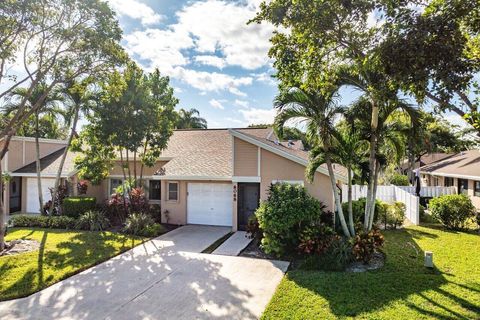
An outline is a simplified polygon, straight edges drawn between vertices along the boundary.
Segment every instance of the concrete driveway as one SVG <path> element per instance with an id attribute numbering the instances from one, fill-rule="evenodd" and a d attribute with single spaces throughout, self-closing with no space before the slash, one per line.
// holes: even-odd
<path id="1" fill-rule="evenodd" d="M 254 319 L 260 316 L 288 266 L 287 262 L 199 253 L 231 230 L 228 228 L 190 225 L 184 226 L 134 248 L 116 257 L 25 298 L 0 303 L 0 319 L 195 319 Z"/>

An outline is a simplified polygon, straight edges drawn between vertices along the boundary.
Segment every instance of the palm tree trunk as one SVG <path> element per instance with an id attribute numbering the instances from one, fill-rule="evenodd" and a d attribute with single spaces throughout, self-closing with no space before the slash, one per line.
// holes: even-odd
<path id="1" fill-rule="evenodd" d="M 78 105 L 77 108 L 76 107 L 70 134 L 67 141 L 67 144 L 61 158 L 59 167 L 56 176 L 55 184 L 53 193 L 52 198 L 52 205 L 49 211 L 50 216 L 52 214 L 54 207 L 53 203 L 54 205 L 55 200 L 58 195 L 58 191 L 60 184 L 61 175 L 69 148 L 73 139 L 73 137 L 76 131 L 76 127 L 78 122 L 79 116 L 80 108 Z M 59 208 L 57 209 L 61 210 L 60 206 L 60 202 L 59 204 Z"/>
<path id="2" fill-rule="evenodd" d="M 339 194 L 337 188 L 335 175 L 333 169 L 332 163 L 330 158 L 327 154 L 325 158 L 327 166 L 327 168 L 329 173 L 332 190 L 334 195 L 335 203 L 338 213 L 340 222 L 344 235 L 350 239 L 351 235 L 347 226 L 343 212 L 342 208 Z"/>
<path id="3" fill-rule="evenodd" d="M 350 166 L 346 169 L 348 169 L 348 208 L 349 224 L 350 232 L 352 236 L 355 236 L 355 231 L 354 227 L 353 214 L 352 195 L 352 175 L 351 168 Z"/>
<path id="4" fill-rule="evenodd" d="M 369 231 L 371 209 L 374 204 L 375 199 L 373 193 L 374 193 L 375 169 L 376 155 L 377 135 L 378 119 L 379 113 L 379 109 L 375 102 L 372 102 L 372 108 L 371 131 L 370 147 L 369 164 L 369 180 L 366 201 L 365 216 L 364 223 L 364 227 L 365 231 Z"/>
<path id="5" fill-rule="evenodd" d="M 41 172 L 40 155 L 39 134 L 39 115 L 38 111 L 35 115 L 35 134 L 36 156 L 36 163 L 37 185 L 38 191 L 39 209 L 41 214 L 43 214 L 43 204 L 44 206 L 43 197 L 41 179 Z"/>
<path id="6" fill-rule="evenodd" d="M 371 207 L 369 226 L 369 230 L 371 230 L 373 225 L 374 215 L 375 211 L 376 197 L 378 185 L 378 177 L 380 170 L 380 163 L 377 161 L 376 161 L 374 177 L 373 199 L 373 203 Z"/>

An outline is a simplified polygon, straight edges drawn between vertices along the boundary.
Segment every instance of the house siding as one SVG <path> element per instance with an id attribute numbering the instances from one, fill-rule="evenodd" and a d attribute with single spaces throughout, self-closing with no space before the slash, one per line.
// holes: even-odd
<path id="1" fill-rule="evenodd" d="M 240 139 L 234 137 L 234 176 L 258 176 L 258 147 L 254 145 Z"/>
<path id="2" fill-rule="evenodd" d="M 297 163 L 263 149 L 261 151 L 261 174 L 260 197 L 262 201 L 266 200 L 268 196 L 268 189 L 271 183 L 275 180 L 300 180 L 304 182 L 304 186 L 311 195 L 321 201 L 327 206 L 327 210 L 334 210 L 333 192 L 330 186 L 330 179 L 327 175 L 317 172 L 314 179 L 313 183 L 309 183 L 305 178 L 305 166 Z"/>

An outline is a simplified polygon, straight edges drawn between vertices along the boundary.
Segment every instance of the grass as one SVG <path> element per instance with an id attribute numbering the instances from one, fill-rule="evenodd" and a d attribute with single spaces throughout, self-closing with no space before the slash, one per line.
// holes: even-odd
<path id="1" fill-rule="evenodd" d="M 70 276 L 108 259 L 141 243 L 143 238 L 108 232 L 88 232 L 32 228 L 11 228 L 6 238 L 7 242 L 14 239 L 33 239 L 40 242 L 40 250 L 9 256 L 0 257 L 0 301 L 27 296 Z"/>
<path id="2" fill-rule="evenodd" d="M 201 252 L 204 253 L 210 254 L 214 251 L 230 237 L 233 235 L 233 232 L 230 232 L 217 240 L 212 244 L 204 250 Z"/>
<path id="3" fill-rule="evenodd" d="M 287 273 L 262 316 L 263 319 L 442 319 L 480 319 L 480 235 L 474 233 L 446 231 L 434 226 L 422 227 L 416 226 L 401 230 L 385 232 L 386 241 L 385 250 L 387 257 L 385 268 L 375 271 L 357 274 L 352 273 L 308 271 L 294 270 Z M 434 252 L 435 270 L 428 270 L 423 265 L 423 254 L 425 250 Z"/>

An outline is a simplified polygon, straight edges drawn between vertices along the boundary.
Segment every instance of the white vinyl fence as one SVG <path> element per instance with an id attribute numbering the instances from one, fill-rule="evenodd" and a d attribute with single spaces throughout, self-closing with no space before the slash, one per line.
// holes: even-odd
<path id="1" fill-rule="evenodd" d="M 419 202 L 420 198 L 415 195 L 415 187 L 395 186 L 378 186 L 377 191 L 376 198 L 383 201 L 390 203 L 397 201 L 403 202 L 406 206 L 406 216 L 413 224 L 418 225 L 419 223 L 419 212 L 420 206 Z M 445 194 L 457 194 L 456 187 L 422 187 L 420 193 L 420 197 L 436 197 Z M 367 185 L 352 185 L 352 199 L 357 200 L 367 195 Z M 342 202 L 348 202 L 348 185 L 342 185 Z"/>

